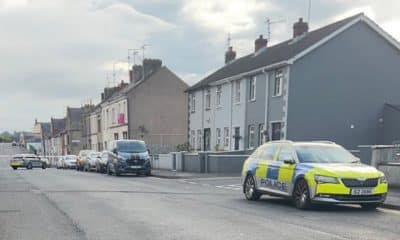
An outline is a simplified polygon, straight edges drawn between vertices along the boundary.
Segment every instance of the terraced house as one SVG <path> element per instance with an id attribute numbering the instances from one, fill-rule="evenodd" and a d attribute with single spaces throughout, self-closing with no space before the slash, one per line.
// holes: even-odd
<path id="1" fill-rule="evenodd" d="M 399 43 L 364 14 L 358 14 L 312 31 L 308 31 L 308 24 L 300 18 L 293 26 L 293 38 L 269 47 L 268 41 L 261 36 L 255 40 L 254 52 L 237 59 L 232 47 L 225 53 L 225 65 L 188 89 L 189 97 L 189 141 L 193 150 L 236 150 L 253 149 L 267 140 L 289 139 L 294 140 L 309 140 L 322 139 L 335 141 L 349 148 L 364 144 L 379 144 L 383 142 L 383 132 L 385 121 L 383 114 L 385 103 L 400 103 L 400 95 L 397 91 L 400 87 L 400 47 Z"/>

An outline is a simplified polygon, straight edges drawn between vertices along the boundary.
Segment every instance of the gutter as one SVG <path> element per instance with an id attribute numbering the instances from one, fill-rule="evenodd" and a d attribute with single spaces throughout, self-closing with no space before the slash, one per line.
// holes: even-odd
<path id="1" fill-rule="evenodd" d="M 266 71 L 277 68 L 285 66 L 291 64 L 289 61 L 285 60 L 285 61 L 278 62 L 270 65 L 265 66 L 249 71 L 242 73 L 229 77 L 213 82 L 209 84 L 210 86 L 219 85 L 223 83 L 240 79 L 246 76 L 253 75 L 256 73 Z"/>

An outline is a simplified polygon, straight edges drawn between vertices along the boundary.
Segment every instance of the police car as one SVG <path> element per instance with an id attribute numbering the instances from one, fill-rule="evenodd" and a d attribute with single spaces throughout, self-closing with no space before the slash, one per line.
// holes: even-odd
<path id="1" fill-rule="evenodd" d="M 295 206 L 300 209 L 306 209 L 317 203 L 338 204 L 358 204 L 367 209 L 375 209 L 385 201 L 388 187 L 387 181 L 383 173 L 373 167 L 359 163 L 359 159 L 342 147 L 332 142 L 303 142 L 281 141 L 272 141 L 261 146 L 244 162 L 242 173 L 243 193 L 248 200 L 258 200 L 262 194 L 266 194 L 285 197 L 293 199 Z"/>

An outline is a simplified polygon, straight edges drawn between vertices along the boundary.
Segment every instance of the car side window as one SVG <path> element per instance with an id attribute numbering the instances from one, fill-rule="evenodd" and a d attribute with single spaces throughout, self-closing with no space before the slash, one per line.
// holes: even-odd
<path id="1" fill-rule="evenodd" d="M 290 146 L 282 146 L 279 154 L 278 161 L 282 161 L 282 162 L 286 160 L 292 160 L 294 159 L 293 150 Z"/>
<path id="2" fill-rule="evenodd" d="M 268 144 L 264 146 L 256 153 L 258 153 L 257 156 L 259 159 L 266 160 L 273 160 L 277 149 L 277 145 L 273 144 Z"/>

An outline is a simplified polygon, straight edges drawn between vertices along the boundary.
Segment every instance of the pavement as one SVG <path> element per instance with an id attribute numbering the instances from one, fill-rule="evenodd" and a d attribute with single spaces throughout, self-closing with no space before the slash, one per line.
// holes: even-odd
<path id="1" fill-rule="evenodd" d="M 164 239 L 168 240 L 191 239 L 205 239 L 209 240 L 220 239 L 294 239 L 298 240 L 313 239 L 372 239 L 397 239 L 400 234 L 400 211 L 382 208 L 372 211 L 366 211 L 357 206 L 350 205 L 321 207 L 308 211 L 297 210 L 291 202 L 279 198 L 264 196 L 260 201 L 252 202 L 245 200 L 241 191 L 237 176 L 215 176 L 172 179 L 165 178 L 128 176 L 117 177 L 94 173 L 78 172 L 73 170 L 39 169 L 13 171 L 8 165 L 8 157 L 0 157 L 0 240 L 86 239 L 106 240 L 119 239 Z M 17 152 L 8 145 L 0 144 L 0 156 Z"/>

